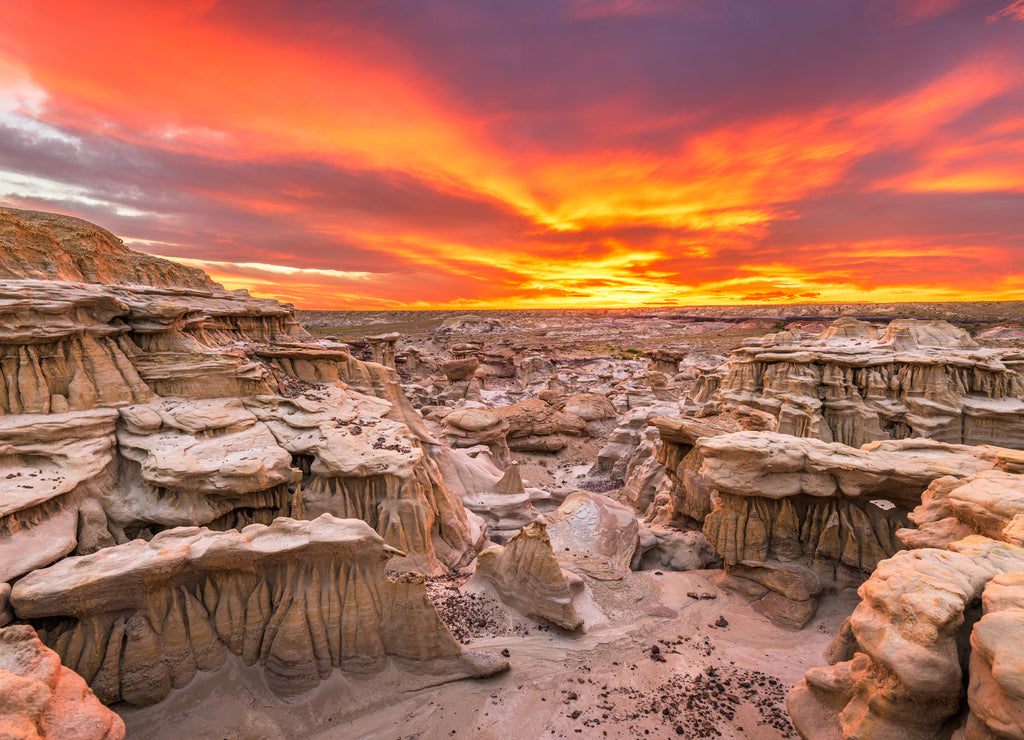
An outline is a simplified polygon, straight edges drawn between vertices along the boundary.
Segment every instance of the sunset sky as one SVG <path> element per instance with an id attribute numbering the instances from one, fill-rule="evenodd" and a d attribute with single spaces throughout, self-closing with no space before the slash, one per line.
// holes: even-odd
<path id="1" fill-rule="evenodd" d="M 35 0 L 5 3 L 0 22 L 0 204 L 75 214 L 108 228 L 136 249 L 198 265 L 225 285 L 315 308 L 557 307 L 753 302 L 874 301 L 1024 298 L 1024 0 L 409 0 L 405 2 Z"/>

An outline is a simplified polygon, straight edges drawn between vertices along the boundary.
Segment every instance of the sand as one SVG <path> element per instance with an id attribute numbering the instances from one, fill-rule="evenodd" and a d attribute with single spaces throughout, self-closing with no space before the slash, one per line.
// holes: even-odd
<path id="1" fill-rule="evenodd" d="M 714 588 L 715 571 L 668 572 L 648 571 L 631 574 L 624 582 L 589 582 L 588 629 L 581 635 L 550 628 L 517 630 L 470 640 L 467 649 L 508 650 L 512 671 L 493 678 L 436 685 L 437 677 L 408 675 L 395 665 L 372 677 L 347 676 L 337 671 L 313 692 L 284 701 L 267 692 L 258 673 L 233 659 L 228 670 L 198 679 L 154 708 L 120 710 L 133 738 L 314 738 L 321 740 L 352 738 L 396 739 L 463 737 L 486 739 L 564 737 L 568 738 L 705 737 L 770 739 L 796 737 L 785 712 L 784 695 L 809 667 L 822 664 L 822 654 L 857 601 L 853 590 L 823 598 L 817 617 L 801 632 L 779 629 L 751 610 L 746 598 Z M 716 598 L 693 599 L 688 593 Z"/>

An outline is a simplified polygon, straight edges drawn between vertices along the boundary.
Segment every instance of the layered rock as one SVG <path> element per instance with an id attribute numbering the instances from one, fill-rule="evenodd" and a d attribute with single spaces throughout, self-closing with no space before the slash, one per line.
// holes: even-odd
<path id="1" fill-rule="evenodd" d="M 120 239 L 101 227 L 77 218 L 51 213 L 5 208 L 0 208 L 0 278 L 28 278 L 90 283 L 152 285 L 170 284 L 194 287 L 208 287 L 214 285 L 208 276 L 200 270 L 129 250 Z"/>
<path id="2" fill-rule="evenodd" d="M 540 513 L 533 503 L 536 488 L 529 492 L 525 488 L 516 463 L 512 463 L 503 472 L 496 467 L 487 454 L 471 455 L 472 450 L 454 449 L 442 446 L 433 446 L 427 449 L 432 458 L 436 462 L 447 487 L 456 492 L 467 510 L 483 519 L 486 534 L 498 542 L 504 541 L 537 518 Z"/>
<path id="3" fill-rule="evenodd" d="M 383 669 L 389 657 L 454 678 L 488 675 L 506 668 L 508 663 L 489 655 L 464 653 L 438 618 L 425 593 L 423 576 L 409 573 L 392 582 L 384 574 L 384 562 L 397 553 L 364 522 L 338 519 L 326 514 L 312 521 L 279 519 L 269 526 L 253 524 L 240 531 L 218 532 L 192 527 L 164 531 L 148 542 L 138 540 L 86 556 L 70 558 L 20 579 L 15 585 L 10 600 L 16 616 L 37 626 L 42 640 L 60 655 L 62 663 L 83 676 L 102 701 L 146 705 L 160 701 L 174 688 L 187 685 L 199 671 L 218 670 L 233 653 L 247 665 L 261 665 L 269 688 L 284 696 L 313 688 L 336 668 L 357 673 Z"/>
<path id="4" fill-rule="evenodd" d="M 474 580 L 491 585 L 504 602 L 526 616 L 544 620 L 569 630 L 581 629 L 584 621 L 575 610 L 569 585 L 554 554 L 545 523 L 539 519 L 521 529 L 505 546 L 497 545 L 484 550 L 479 554 Z"/>
<path id="5" fill-rule="evenodd" d="M 1019 363 L 1020 350 L 981 349 L 964 331 L 942 321 L 896 320 L 884 329 L 846 317 L 839 320 L 813 341 L 785 333 L 748 341 L 732 353 L 727 371 L 713 398 L 724 409 L 743 404 L 768 412 L 779 418 L 778 432 L 859 446 L 874 440 L 926 437 L 945 442 L 971 445 L 992 444 L 1024 449 L 1024 380 L 1012 366 Z M 705 402 L 710 387 L 704 387 Z"/>
<path id="6" fill-rule="evenodd" d="M 492 409 L 478 408 L 455 410 L 445 416 L 443 424 L 446 435 L 453 447 L 470 447 L 483 444 L 490 448 L 496 461 L 503 466 L 510 460 L 509 450 L 520 451 L 558 452 L 570 443 L 569 438 L 586 434 L 587 422 L 576 415 L 562 411 L 538 398 L 523 400 L 511 406 Z"/>
<path id="7" fill-rule="evenodd" d="M 116 476 L 116 442 L 114 434 L 118 413 L 111 408 L 58 414 L 6 416 L 0 417 L 0 582 L 7 581 L 70 554 L 81 546 L 86 552 L 102 544 L 113 544 L 106 527 L 106 519 L 98 501 L 113 486 Z"/>
<path id="8" fill-rule="evenodd" d="M 978 534 L 1024 546 L 1024 488 L 1019 474 L 1002 470 L 992 470 L 962 479 L 944 477 L 933 482 L 922 496 L 922 503 L 908 517 L 918 527 L 903 529 L 896 532 L 897 537 L 909 547 L 942 547 L 971 534 Z"/>
<path id="9" fill-rule="evenodd" d="M 967 695 L 969 711 L 962 730 L 957 735 L 958 740 L 973 740 L 985 738 L 1024 738 L 1024 669 L 1020 656 L 1020 647 L 1024 638 L 1024 572 L 996 574 L 986 586 L 982 595 L 983 616 L 974 627 L 970 637 L 971 653 L 969 668 L 970 677 Z"/>
<path id="10" fill-rule="evenodd" d="M 795 725 L 803 738 L 885 737 L 900 740 L 927 740 L 949 734 L 949 721 L 959 711 L 963 697 L 961 652 L 984 592 L 986 614 L 971 637 L 971 710 L 967 737 L 1013 737 L 1019 735 L 1024 682 L 1009 640 L 1019 624 L 1020 591 L 1008 599 L 1006 586 L 1017 584 L 1024 567 L 1024 548 L 973 535 L 942 549 L 928 548 L 901 552 L 879 564 L 874 574 L 858 589 L 862 599 L 829 652 L 830 668 L 812 668 L 788 696 L 788 708 Z M 1016 574 L 997 581 L 1001 573 Z"/>
<path id="11" fill-rule="evenodd" d="M 420 445 L 436 445 L 389 368 L 353 359 L 342 344 L 315 341 L 296 323 L 290 306 L 218 287 L 200 272 L 128 250 L 117 239 L 91 224 L 50 214 L 0 212 L 0 273 L 13 279 L 0 281 L 0 488 L 6 503 L 0 518 L 0 547 L 12 557 L 1 560 L 0 580 L 12 578 L 75 551 L 81 553 L 173 526 L 198 524 L 217 529 L 269 522 L 280 515 L 328 512 L 365 519 L 390 543 L 410 554 L 410 565 L 433 571 L 466 564 L 476 554 L 464 509 Z M 31 279 L 43 277 L 112 283 L 103 285 Z"/>
<path id="12" fill-rule="evenodd" d="M 106 512 L 121 541 L 176 526 L 203 525 L 219 530 L 242 527 L 252 523 L 267 524 L 291 511 L 294 485 L 302 476 L 292 465 L 292 456 L 280 446 L 269 428 L 237 399 L 211 399 L 205 400 L 159 399 L 149 404 L 120 408 L 121 423 L 116 436 L 122 460 L 118 486 L 102 497 Z"/>
<path id="13" fill-rule="evenodd" d="M 406 424 L 387 417 L 390 405 L 385 401 L 336 388 L 323 388 L 292 398 L 257 398 L 247 402 L 249 409 L 267 425 L 279 443 L 303 469 L 302 500 L 307 517 L 326 512 L 344 518 L 359 518 L 371 524 L 386 542 L 410 554 L 416 567 L 436 571 L 442 563 L 454 567 L 467 564 L 475 554 L 465 512 L 459 496 L 444 484 L 435 464 L 424 452 L 419 439 Z"/>
<path id="14" fill-rule="evenodd" d="M 80 676 L 62 665 L 54 652 L 43 645 L 30 627 L 19 625 L 0 629 L 0 737 L 23 740 L 42 740 L 64 738 L 80 740 L 123 740 L 125 733 L 124 723 L 115 713 L 102 705 Z"/>
<path id="15" fill-rule="evenodd" d="M 713 492 L 714 508 L 704 521 L 704 533 L 723 559 L 728 574 L 755 582 L 768 591 L 754 607 L 784 625 L 800 627 L 814 615 L 818 595 L 824 587 L 857 585 L 869 576 L 877 564 L 903 547 L 894 532 L 908 524 L 907 513 L 920 503 L 923 491 L 934 481 L 945 476 L 963 477 L 1000 467 L 1016 467 L 1019 452 L 987 447 L 974 448 L 916 439 L 873 443 L 860 450 L 833 443 L 772 433 L 741 432 L 699 439 L 696 444 L 702 455 L 701 479 Z"/>

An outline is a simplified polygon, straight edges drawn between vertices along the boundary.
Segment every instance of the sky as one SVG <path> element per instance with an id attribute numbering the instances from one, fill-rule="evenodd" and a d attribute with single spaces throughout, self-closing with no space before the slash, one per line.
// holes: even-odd
<path id="1" fill-rule="evenodd" d="M 0 0 L 0 204 L 77 215 L 106 227 L 136 249 L 201 267 L 226 286 L 319 309 L 528 308 L 796 302 L 1024 299 L 1024 0 L 405 0 L 166 0 Z"/>

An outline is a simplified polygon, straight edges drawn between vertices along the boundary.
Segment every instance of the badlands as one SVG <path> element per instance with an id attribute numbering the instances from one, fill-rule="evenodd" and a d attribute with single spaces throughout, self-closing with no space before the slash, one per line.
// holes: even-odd
<path id="1" fill-rule="evenodd" d="M 682 307 L 623 311 L 311 312 L 219 287 L 200 271 L 133 251 L 100 226 L 52 213 L 0 209 L 0 738 L 497 738 L 592 737 L 961 739 L 1024 738 L 1024 336 L 1021 303 Z"/>

